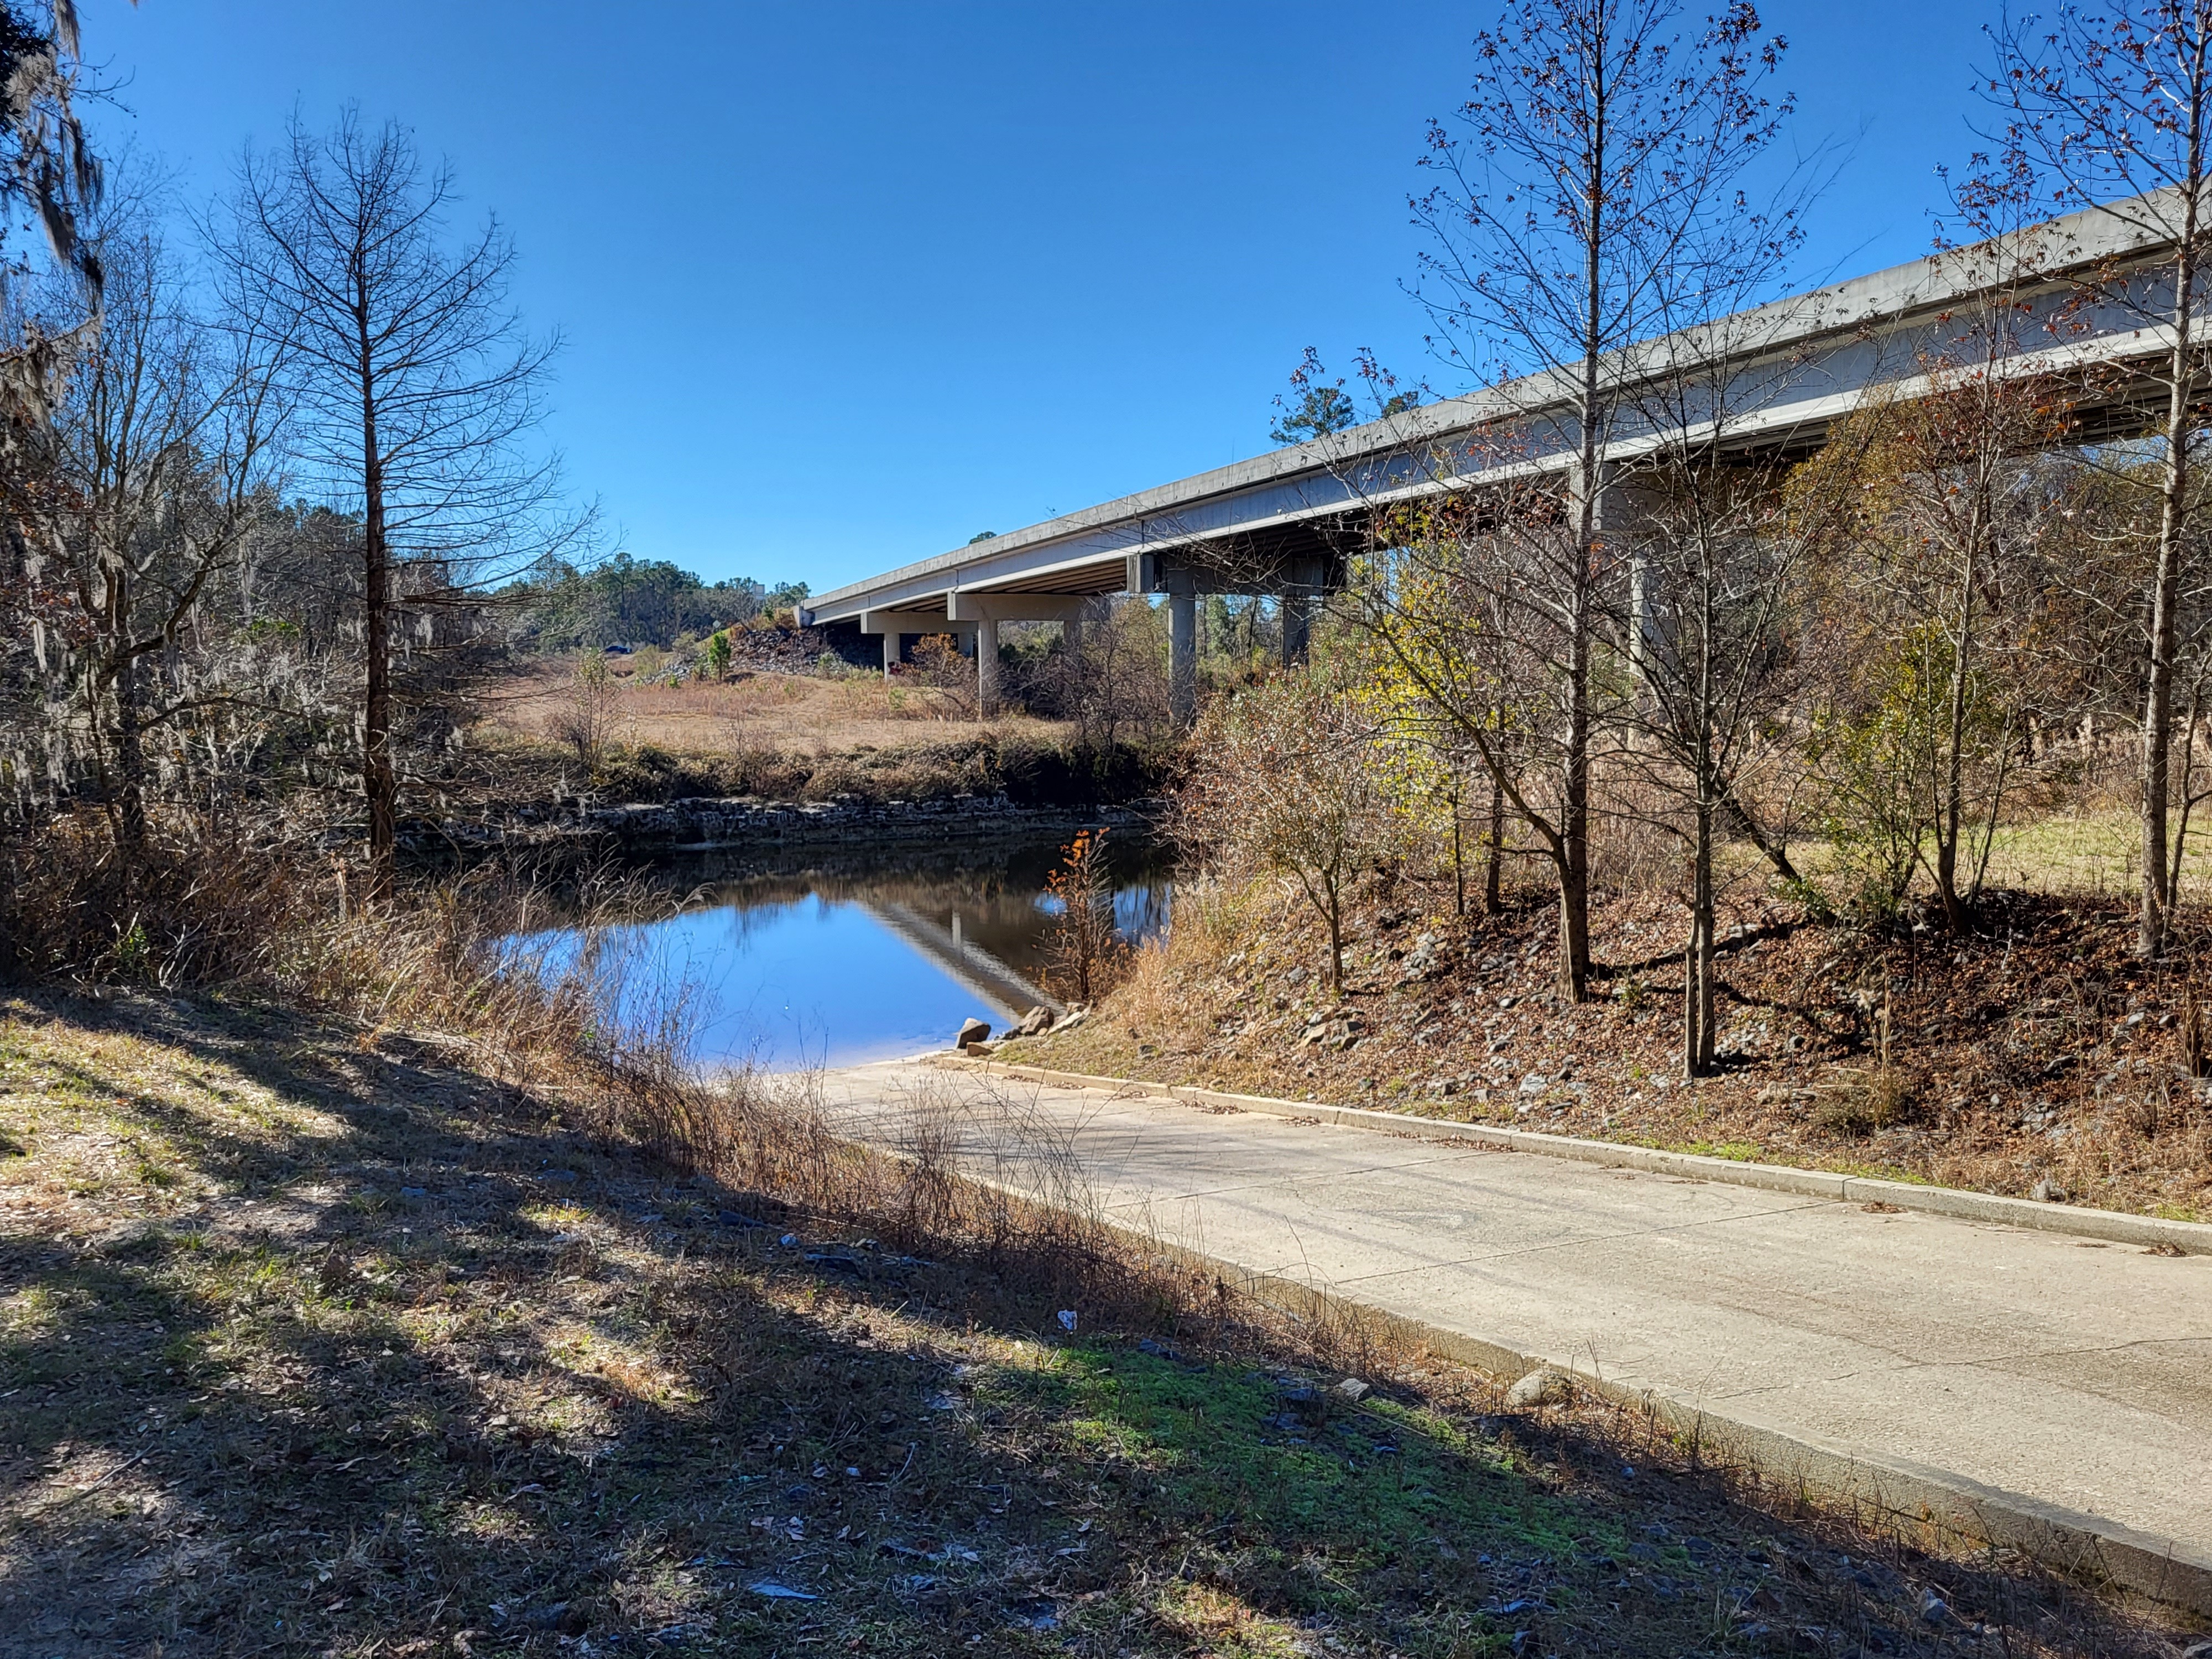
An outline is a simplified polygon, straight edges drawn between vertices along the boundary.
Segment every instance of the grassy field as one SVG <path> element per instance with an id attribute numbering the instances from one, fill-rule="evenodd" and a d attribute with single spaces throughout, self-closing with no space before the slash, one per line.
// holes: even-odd
<path id="1" fill-rule="evenodd" d="M 866 672 L 840 678 L 752 671 L 726 684 L 621 684 L 618 696 L 620 741 L 705 754 L 765 750 L 820 756 L 911 744 L 933 726 L 978 729 L 978 722 L 953 716 L 947 702 L 918 684 L 896 684 Z M 574 672 L 565 662 L 541 665 L 489 693 L 489 723 L 532 738 L 544 738 L 569 690 Z M 988 722 L 989 729 L 1045 743 L 1061 741 L 1069 730 L 1063 725 L 1011 713 Z"/>
<path id="2" fill-rule="evenodd" d="M 1954 1652 L 2168 1654 L 2178 1637 L 2155 1618 L 2003 1563 L 1923 1557 L 1899 1539 L 1756 1503 L 1607 1407 L 1504 1411 L 1493 1380 L 1410 1353 L 1376 1356 L 1364 1398 L 1235 1319 L 1061 1328 L 1058 1308 L 982 1260 L 925 1261 L 576 1136 L 553 1103 L 472 1069 L 453 1046 L 234 1005 L 52 997 L 5 1005 L 0 1032 L 0 1653 L 25 1656 L 584 1653 L 1196 1656 Z"/>

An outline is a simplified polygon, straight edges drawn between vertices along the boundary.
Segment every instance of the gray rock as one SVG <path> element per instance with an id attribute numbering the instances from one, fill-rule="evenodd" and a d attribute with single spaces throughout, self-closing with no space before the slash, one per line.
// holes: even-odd
<path id="1" fill-rule="evenodd" d="M 2040 1202 L 2065 1203 L 2068 1196 L 2065 1189 L 2047 1177 L 2038 1179 L 2031 1189 L 2029 1195 L 2033 1200 Z"/>
<path id="2" fill-rule="evenodd" d="M 969 1043 L 988 1042 L 993 1029 L 988 1022 L 972 1017 L 963 1023 L 956 1039 L 955 1048 L 964 1048 Z"/>
<path id="3" fill-rule="evenodd" d="M 1026 1037 L 1036 1036 L 1048 1030 L 1053 1024 L 1053 1018 L 1049 1011 L 1042 1006 L 1033 1006 L 1025 1014 L 1012 1035 Z"/>
<path id="4" fill-rule="evenodd" d="M 1437 941 L 1433 934 L 1425 933 L 1420 935 L 1413 949 L 1406 953 L 1400 964 L 1401 983 L 1407 983 L 1426 977 L 1434 972 L 1437 966 Z"/>
<path id="5" fill-rule="evenodd" d="M 1546 1368 L 1528 1374 L 1513 1384 L 1505 1395 L 1507 1405 L 1521 1407 L 1564 1404 L 1572 1398 L 1573 1386 L 1571 1379 L 1561 1371 Z"/>

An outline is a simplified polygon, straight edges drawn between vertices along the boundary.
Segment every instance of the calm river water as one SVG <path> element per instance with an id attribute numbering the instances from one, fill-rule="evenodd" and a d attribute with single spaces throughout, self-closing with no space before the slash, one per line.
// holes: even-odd
<path id="1" fill-rule="evenodd" d="M 682 988 L 692 1060 L 708 1066 L 749 1062 L 766 1069 L 848 1065 L 949 1047 L 962 1022 L 975 1015 L 1000 1030 L 1032 1005 L 1051 1002 L 1042 988 L 1054 917 L 1044 889 L 1065 836 L 1043 844 L 889 859 L 872 869 L 845 854 L 845 873 L 732 874 L 697 863 L 666 866 L 671 885 L 696 892 L 678 915 L 658 922 L 611 930 L 601 944 L 634 987 Z M 1159 854 L 1134 843 L 1111 843 L 1119 931 L 1133 945 L 1164 934 L 1172 887 Z M 557 962 L 574 954 L 576 936 L 551 933 L 530 941 Z M 642 1013 L 647 994 L 641 989 L 628 1013 Z"/>

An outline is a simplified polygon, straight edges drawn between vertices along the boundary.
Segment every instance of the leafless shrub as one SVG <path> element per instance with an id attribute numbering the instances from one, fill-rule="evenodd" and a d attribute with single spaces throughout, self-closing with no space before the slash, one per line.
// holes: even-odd
<path id="1" fill-rule="evenodd" d="M 927 636 L 915 642 L 911 663 L 902 666 L 899 678 L 918 692 L 935 719 L 970 721 L 977 716 L 978 682 L 975 665 L 960 653 L 957 640 L 949 635 Z"/>
<path id="2" fill-rule="evenodd" d="M 1839 1133 L 1859 1135 L 1893 1126 L 1906 1118 L 1915 1100 L 1911 1078 L 1892 1058 L 1892 1006 L 1887 993 L 1875 1016 L 1876 1054 L 1872 1066 L 1845 1073 L 1825 1092 L 1814 1111 L 1814 1121 L 1822 1127 Z"/>
<path id="3" fill-rule="evenodd" d="M 1092 601 L 1085 617 L 1065 625 L 1060 645 L 1013 677 L 1013 690 L 1035 713 L 1074 723 L 1078 746 L 1094 756 L 1168 730 L 1170 724 L 1166 671 L 1166 643 L 1162 617 L 1142 599 Z"/>
<path id="4" fill-rule="evenodd" d="M 1194 741 L 1207 763 L 1194 769 L 1177 797 L 1179 823 L 1193 859 L 1232 872 L 1281 874 L 1295 881 L 1328 930 L 1328 976 L 1334 994 L 1342 994 L 1345 907 L 1351 883 L 1370 866 L 1384 835 L 1384 810 L 1369 750 L 1373 739 L 1373 717 L 1358 700 L 1322 678 L 1301 672 L 1225 697 L 1207 710 Z"/>
<path id="5" fill-rule="evenodd" d="M 316 903 L 301 865 L 259 845 L 249 830 L 159 803 L 146 815 L 136 854 L 121 852 L 106 815 L 82 805 L 44 820 L 34 830 L 0 840 L 0 978 L 50 978 L 173 987 L 252 974 L 269 939 L 295 927 Z"/>
<path id="6" fill-rule="evenodd" d="M 2185 983 L 2179 1018 L 2183 1067 L 2189 1078 L 2200 1080 L 2212 1074 L 2212 1055 L 2209 1055 L 2203 1012 L 2192 984 Z"/>
<path id="7" fill-rule="evenodd" d="M 595 775 L 603 770 L 610 752 L 619 740 L 624 726 L 621 706 L 621 689 L 603 656 L 589 654 L 579 659 L 572 679 L 549 723 L 550 734 L 573 750 L 588 772 Z"/>

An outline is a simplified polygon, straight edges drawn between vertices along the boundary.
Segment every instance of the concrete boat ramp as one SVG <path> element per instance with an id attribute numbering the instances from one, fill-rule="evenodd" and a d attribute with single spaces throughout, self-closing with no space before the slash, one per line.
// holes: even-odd
<path id="1" fill-rule="evenodd" d="M 1285 1279 L 1413 1322 L 1437 1347 L 1510 1375 L 1547 1363 L 1657 1406 L 1713 1444 L 1774 1474 L 2106 1573 L 2147 1594 L 2212 1613 L 2212 1253 L 2160 1254 L 2138 1243 L 1711 1178 L 1704 1160 L 1654 1158 L 1641 1170 L 1434 1136 L 1416 1119 L 1395 1133 L 1319 1121 L 1285 1102 L 1255 1109 L 900 1061 L 830 1073 L 826 1103 L 849 1133 L 896 1146 L 927 1118 L 998 1178 L 1059 1193 L 1075 1170 L 1086 1201 L 1115 1223 L 1249 1273 Z"/>

